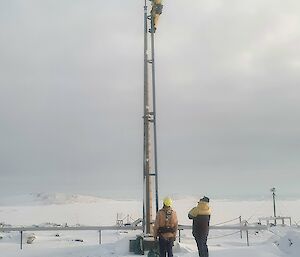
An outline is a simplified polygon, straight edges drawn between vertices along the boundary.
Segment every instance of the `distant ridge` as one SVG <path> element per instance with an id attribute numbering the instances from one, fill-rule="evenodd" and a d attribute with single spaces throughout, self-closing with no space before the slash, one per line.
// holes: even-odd
<path id="1" fill-rule="evenodd" d="M 109 199 L 102 198 L 95 196 L 83 195 L 77 194 L 55 193 L 30 193 L 32 194 L 28 194 L 13 196 L 5 197 L 0 199 L 0 205 L 4 206 L 27 205 L 60 205 L 64 204 L 85 203 L 95 203 L 108 200 Z"/>

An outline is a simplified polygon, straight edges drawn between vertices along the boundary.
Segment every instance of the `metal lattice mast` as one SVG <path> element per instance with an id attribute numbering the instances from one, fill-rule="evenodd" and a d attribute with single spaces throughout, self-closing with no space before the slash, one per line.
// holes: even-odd
<path id="1" fill-rule="evenodd" d="M 155 97 L 156 99 L 155 86 L 155 69 L 154 46 L 154 35 L 159 15 L 161 14 L 162 7 L 161 0 L 150 0 L 152 10 L 148 13 L 149 8 L 149 3 L 145 0 L 144 11 L 144 117 L 144 152 L 143 161 L 144 183 L 143 218 L 143 226 L 145 234 L 152 234 L 151 224 L 153 219 L 152 218 L 153 211 L 152 207 L 153 199 L 153 184 L 152 177 L 155 177 L 155 188 L 156 210 L 158 212 L 158 179 L 157 156 L 157 146 L 156 123 L 156 104 Z M 150 77 L 151 77 L 151 88 L 149 81 Z M 153 143 L 153 149 L 151 149 L 151 143 Z M 150 49 L 148 46 L 150 40 Z M 149 74 L 149 70 L 151 71 L 151 76 Z M 151 69 L 148 69 L 150 65 Z"/>

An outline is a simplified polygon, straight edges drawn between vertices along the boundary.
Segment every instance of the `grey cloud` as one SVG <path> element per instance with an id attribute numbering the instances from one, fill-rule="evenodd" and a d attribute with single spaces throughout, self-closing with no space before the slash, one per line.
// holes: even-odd
<path id="1" fill-rule="evenodd" d="M 69 190 L 96 193 L 125 190 L 128 183 L 134 192 L 141 193 L 142 162 L 143 40 L 143 1 L 2 1 L 0 5 L 0 50 L 0 141 L 0 173 L 6 178 L 0 182 L 3 191 L 8 190 L 7 183 L 20 188 L 24 178 L 27 184 L 23 191 L 54 190 Z M 168 183 L 171 175 L 178 186 L 177 190 L 184 194 L 203 192 L 247 195 L 252 193 L 251 183 L 257 183 L 257 193 L 263 193 L 273 183 L 287 194 L 291 192 L 287 182 L 281 178 L 282 170 L 289 178 L 299 178 L 299 112 L 300 26 L 299 3 L 295 1 L 225 1 L 221 0 L 193 1 L 177 1 L 166 1 L 156 37 L 157 93 L 160 183 L 162 195 L 174 187 Z M 245 179 L 250 182 L 243 186 L 236 186 L 236 180 L 241 182 Z M 269 178 L 272 173 L 276 174 L 270 183 Z M 260 182 L 254 174 L 259 174 Z"/>

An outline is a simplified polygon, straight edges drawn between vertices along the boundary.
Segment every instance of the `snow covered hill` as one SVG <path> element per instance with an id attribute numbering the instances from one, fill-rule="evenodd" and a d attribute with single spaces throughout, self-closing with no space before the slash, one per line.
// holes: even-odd
<path id="1" fill-rule="evenodd" d="M 84 203 L 94 203 L 103 200 L 103 198 L 101 198 L 94 196 L 81 195 L 75 194 L 53 193 L 30 193 L 32 194 L 21 195 L 8 197 L 1 199 L 0 200 L 0 206 L 9 206 L 18 205 L 16 206 L 25 205 L 42 205 L 61 204 Z"/>

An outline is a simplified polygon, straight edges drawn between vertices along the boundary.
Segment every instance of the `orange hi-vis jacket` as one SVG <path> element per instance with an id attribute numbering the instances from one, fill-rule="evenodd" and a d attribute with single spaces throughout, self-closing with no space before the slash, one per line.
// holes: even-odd
<path id="1" fill-rule="evenodd" d="M 159 236 L 160 236 L 166 239 L 171 239 L 175 240 L 177 232 L 178 226 L 178 221 L 176 212 L 170 207 L 165 206 L 157 212 L 155 223 L 153 229 L 154 236 L 155 238 Z"/>

